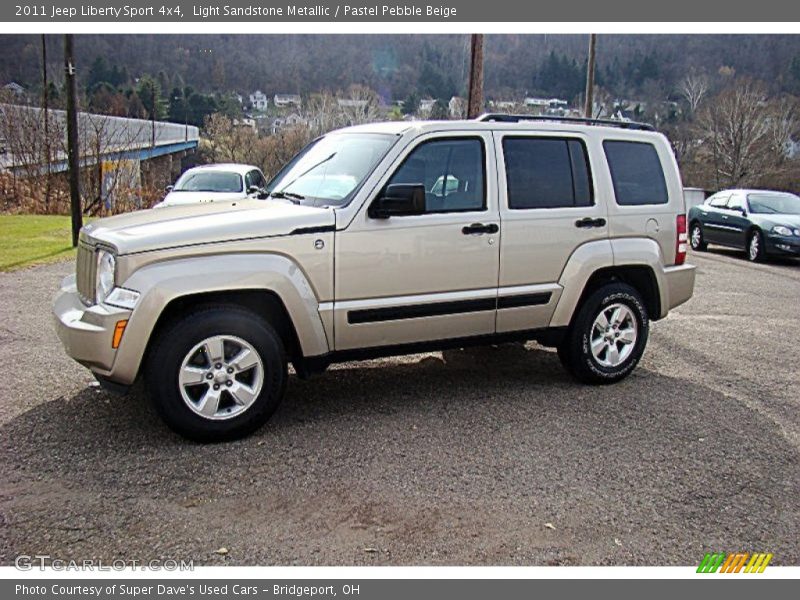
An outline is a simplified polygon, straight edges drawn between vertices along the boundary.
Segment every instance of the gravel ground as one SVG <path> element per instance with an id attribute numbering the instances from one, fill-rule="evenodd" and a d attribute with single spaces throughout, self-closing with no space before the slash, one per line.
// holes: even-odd
<path id="1" fill-rule="evenodd" d="M 800 403 L 796 389 L 800 347 L 797 343 L 800 273 L 797 262 L 750 265 L 737 253 L 718 251 L 691 257 L 699 267 L 695 298 L 652 328 L 650 344 L 641 365 L 628 380 L 610 387 L 584 387 L 567 378 L 554 353 L 531 344 L 423 355 L 339 366 L 309 382 L 292 379 L 285 402 L 268 425 L 247 440 L 205 447 L 181 440 L 162 425 L 139 390 L 121 399 L 98 389 L 87 372 L 65 357 L 50 322 L 50 297 L 71 266 L 63 263 L 0 275 L 0 356 L 5 372 L 0 388 L 0 564 L 10 564 L 18 554 L 45 554 L 64 559 L 191 559 L 201 564 L 697 564 L 706 550 L 774 552 L 776 564 L 800 564 Z"/>

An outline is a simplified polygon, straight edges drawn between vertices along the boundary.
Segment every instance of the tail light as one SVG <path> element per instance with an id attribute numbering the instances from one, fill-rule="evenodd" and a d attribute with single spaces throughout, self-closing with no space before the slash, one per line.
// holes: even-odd
<path id="1" fill-rule="evenodd" d="M 687 251 L 688 234 L 687 227 L 687 219 L 685 214 L 678 214 L 676 222 L 676 244 L 675 265 L 683 265 L 685 262 Z"/>

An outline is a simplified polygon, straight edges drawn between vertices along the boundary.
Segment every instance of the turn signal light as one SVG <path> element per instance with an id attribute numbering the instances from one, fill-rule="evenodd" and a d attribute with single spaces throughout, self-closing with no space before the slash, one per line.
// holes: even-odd
<path id="1" fill-rule="evenodd" d="M 119 346 L 128 322 L 128 320 L 121 320 L 116 323 L 114 331 L 112 342 L 112 348 L 117 349 Z"/>
<path id="2" fill-rule="evenodd" d="M 687 221 L 685 213 L 677 216 L 676 227 L 676 246 L 675 265 L 683 265 L 686 259 L 688 238 Z"/>

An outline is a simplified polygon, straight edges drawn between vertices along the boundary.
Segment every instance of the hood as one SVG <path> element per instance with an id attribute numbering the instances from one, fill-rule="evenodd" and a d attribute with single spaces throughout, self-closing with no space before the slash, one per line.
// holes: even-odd
<path id="1" fill-rule="evenodd" d="M 757 213 L 750 213 L 749 216 L 753 221 L 759 224 L 762 228 L 767 229 L 779 225 L 787 226 L 795 229 L 800 227 L 800 215 L 792 214 L 779 214 L 771 213 L 767 214 Z"/>
<path id="2" fill-rule="evenodd" d="M 81 232 L 81 238 L 88 243 L 102 242 L 114 246 L 120 255 L 138 252 L 191 245 L 286 235 L 300 228 L 333 227 L 336 223 L 333 209 L 297 205 L 279 200 L 253 200 L 245 199 L 232 202 L 219 202 L 169 206 L 123 214 L 99 220 L 86 225 Z"/>
<path id="3" fill-rule="evenodd" d="M 206 203 L 211 202 L 229 201 L 246 198 L 245 192 L 196 192 L 188 191 L 184 192 L 180 191 L 172 191 L 166 195 L 164 199 L 156 206 L 161 207 L 179 204 Z"/>

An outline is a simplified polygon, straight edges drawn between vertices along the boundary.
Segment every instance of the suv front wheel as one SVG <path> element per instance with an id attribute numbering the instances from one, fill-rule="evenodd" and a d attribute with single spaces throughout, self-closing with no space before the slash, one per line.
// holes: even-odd
<path id="1" fill-rule="evenodd" d="M 275 411 L 283 396 L 287 378 L 287 362 L 282 341 L 271 325 L 253 312 L 234 306 L 217 306 L 196 310 L 162 329 L 149 356 L 145 374 L 148 389 L 157 411 L 170 428 L 189 439 L 201 442 L 225 441 L 247 435 L 263 424 Z"/>
<path id="2" fill-rule="evenodd" d="M 558 348 L 558 355 L 567 370 L 580 381 L 593 384 L 615 383 L 630 374 L 640 360 L 647 342 L 649 331 L 649 318 L 641 296 L 633 287 L 622 283 L 611 283 L 603 286 L 589 295 L 580 308 L 567 334 Z"/>

